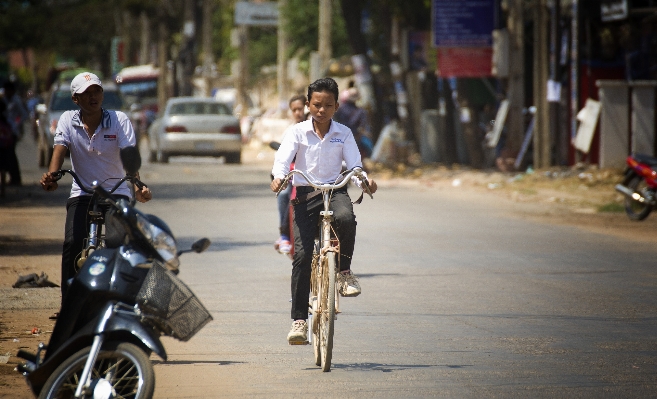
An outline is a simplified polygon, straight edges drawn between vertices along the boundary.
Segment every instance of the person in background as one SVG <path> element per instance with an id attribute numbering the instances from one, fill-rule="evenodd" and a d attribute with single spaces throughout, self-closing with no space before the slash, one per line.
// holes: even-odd
<path id="1" fill-rule="evenodd" d="M 36 110 L 36 107 L 41 101 L 40 97 L 31 89 L 27 91 L 26 107 L 28 112 L 31 130 L 32 135 L 34 140 L 37 141 L 38 139 L 38 127 L 36 122 L 38 118 Z"/>
<path id="2" fill-rule="evenodd" d="M 72 168 L 85 186 L 91 187 L 94 181 L 99 181 L 106 190 L 112 189 L 116 179 L 125 176 L 120 155 L 120 149 L 136 145 L 134 130 L 128 116 L 120 111 L 109 111 L 101 107 L 104 99 L 101 81 L 94 73 L 84 72 L 74 76 L 70 86 L 73 101 L 80 109 L 64 112 L 59 119 L 56 130 L 53 154 L 48 171 L 42 175 L 40 183 L 45 191 L 52 191 L 58 188 L 54 173 L 61 169 L 67 150 L 70 150 L 70 160 Z M 65 296 L 68 288 L 68 280 L 76 275 L 76 259 L 82 250 L 88 231 L 88 210 L 93 197 L 82 191 L 74 180 L 66 207 L 67 211 L 65 230 L 65 237 L 62 254 L 62 271 L 61 280 L 62 300 Z M 152 197 L 150 190 L 145 185 L 141 190 L 135 187 L 135 198 L 141 202 L 148 202 Z M 115 191 L 115 196 L 128 199 L 131 193 L 127 182 Z M 106 223 L 106 236 L 112 236 L 115 232 L 110 230 L 113 225 Z"/>
<path id="3" fill-rule="evenodd" d="M 277 198 L 279 217 L 279 230 L 280 235 L 273 246 L 279 253 L 288 255 L 291 251 L 290 232 L 289 205 L 292 187 L 290 184 L 287 188 L 281 191 Z M 296 95 L 291 98 L 288 105 L 295 125 L 307 119 L 304 113 L 306 98 L 304 95 Z"/>
<path id="4" fill-rule="evenodd" d="M 367 112 L 355 103 L 360 98 L 358 90 L 355 86 L 340 92 L 340 108 L 335 113 L 334 120 L 348 127 L 352 131 L 362 158 L 368 158 L 372 155 L 373 145 Z"/>
<path id="5" fill-rule="evenodd" d="M 289 171 L 292 161 L 296 159 L 294 167 L 315 178 L 319 184 L 334 183 L 341 174 L 343 160 L 347 169 L 362 167 L 361 158 L 353 135 L 349 128 L 331 119 L 339 107 L 338 100 L 338 85 L 332 78 L 322 78 L 309 85 L 307 105 L 312 118 L 294 125 L 287 131 L 277 152 L 272 170 L 273 179 L 270 188 L 277 193 Z M 317 229 L 320 213 L 323 209 L 323 199 L 321 195 L 310 195 L 316 190 L 296 174 L 291 181 L 298 191 L 294 208 L 294 255 L 292 265 L 291 287 L 292 301 L 291 317 L 293 322 L 287 337 L 289 343 L 307 342 L 307 325 L 311 267 L 315 233 Z M 339 273 L 336 282 L 340 295 L 348 297 L 357 296 L 362 292 L 356 276 L 350 271 L 355 242 L 356 230 L 356 220 L 353 210 L 353 206 L 346 187 L 332 191 L 330 204 L 334 219 L 333 225 L 340 243 Z M 365 174 L 372 193 L 376 192 L 377 184 Z M 360 187 L 362 183 L 356 177 L 353 182 Z"/>
<path id="6" fill-rule="evenodd" d="M 6 102 L 0 97 L 0 171 L 8 170 L 10 166 L 10 162 L 14 153 L 15 136 L 11 126 L 6 117 Z"/>
<path id="7" fill-rule="evenodd" d="M 10 185 L 19 186 L 22 184 L 19 164 L 15 149 L 18 142 L 22 138 L 23 130 L 23 123 L 28 117 L 28 113 L 20 97 L 17 92 L 15 84 L 10 81 L 6 81 L 3 86 L 4 92 L 4 99 L 6 106 L 5 116 L 11 128 L 15 138 L 11 147 L 11 151 L 7 151 L 7 169 L 10 176 Z"/>

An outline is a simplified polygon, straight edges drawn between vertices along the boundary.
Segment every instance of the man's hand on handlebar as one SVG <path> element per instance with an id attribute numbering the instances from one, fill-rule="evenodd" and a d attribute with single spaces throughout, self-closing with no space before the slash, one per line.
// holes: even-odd
<path id="1" fill-rule="evenodd" d="M 60 176 L 55 172 L 47 172 L 42 175 L 42 176 L 40 180 L 40 183 L 42 187 L 45 191 L 53 191 L 57 189 L 58 185 L 57 180 L 62 177 Z"/>
<path id="2" fill-rule="evenodd" d="M 373 194 L 376 192 L 378 187 L 376 183 L 373 179 L 369 179 L 369 177 L 367 180 L 368 182 L 370 193 Z M 365 189 L 363 186 L 363 190 L 365 191 Z"/>
<path id="3" fill-rule="evenodd" d="M 277 178 L 276 178 L 271 182 L 270 186 L 271 190 L 276 193 L 285 188 L 286 187 L 282 187 L 283 179 Z M 287 184 L 288 183 L 284 184 L 287 185 Z"/>
<path id="4" fill-rule="evenodd" d="M 140 202 L 143 203 L 150 201 L 152 198 L 152 194 L 150 190 L 147 186 L 144 186 L 140 189 L 136 187 L 135 188 L 135 199 Z"/>

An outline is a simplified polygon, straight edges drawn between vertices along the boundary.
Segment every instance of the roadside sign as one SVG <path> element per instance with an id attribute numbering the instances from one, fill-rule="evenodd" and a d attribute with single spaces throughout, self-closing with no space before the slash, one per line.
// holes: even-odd
<path id="1" fill-rule="evenodd" d="M 495 14 L 495 0 L 433 0 L 432 14 L 433 34 L 433 46 L 438 47 L 492 47 L 492 32 L 494 28 Z"/>
<path id="2" fill-rule="evenodd" d="M 455 77 L 459 78 L 480 77 L 487 77 L 492 75 L 492 57 L 493 51 L 491 47 L 456 47 L 454 48 L 439 48 L 437 52 L 438 61 L 437 62 L 437 69 L 439 77 Z"/>
<path id="3" fill-rule="evenodd" d="M 278 26 L 278 4 L 274 2 L 269 2 L 255 3 L 243 1 L 238 1 L 235 6 L 235 24 L 238 25 L 261 26 Z"/>

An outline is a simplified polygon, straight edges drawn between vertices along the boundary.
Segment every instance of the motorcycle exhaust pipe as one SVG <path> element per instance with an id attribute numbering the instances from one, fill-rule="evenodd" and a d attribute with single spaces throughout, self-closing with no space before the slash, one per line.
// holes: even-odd
<path id="1" fill-rule="evenodd" d="M 653 205 L 653 202 L 648 200 L 640 194 L 636 192 L 621 184 L 617 184 L 615 187 L 616 190 L 621 193 L 634 200 L 647 205 Z"/>

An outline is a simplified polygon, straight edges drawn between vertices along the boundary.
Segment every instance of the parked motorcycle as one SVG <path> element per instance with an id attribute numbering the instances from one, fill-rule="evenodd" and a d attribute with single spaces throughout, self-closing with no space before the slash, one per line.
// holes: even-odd
<path id="1" fill-rule="evenodd" d="M 187 286 L 178 278 L 179 256 L 185 252 L 203 252 L 211 243 L 207 238 L 200 239 L 188 250 L 178 250 L 176 240 L 165 222 L 153 215 L 145 214 L 135 208 L 125 199 L 116 199 L 95 182 L 91 190 L 103 198 L 116 209 L 115 218 L 125 230 L 125 239 L 119 248 L 99 248 L 91 254 L 71 283 L 62 305 L 48 345 L 40 344 L 36 355 L 20 349 L 17 356 L 27 361 L 18 367 L 32 390 L 40 398 L 152 398 L 154 391 L 155 376 L 149 357 L 153 351 L 166 362 L 167 354 L 159 336 L 164 334 L 186 342 L 213 318 Z M 131 150 L 121 150 L 124 167 L 129 174 L 135 174 L 141 164 L 138 151 L 133 146 Z"/>
<path id="2" fill-rule="evenodd" d="M 627 166 L 622 183 L 615 186 L 616 190 L 625 195 L 624 204 L 626 213 L 630 219 L 638 221 L 645 220 L 657 204 L 657 158 L 642 154 L 632 154 L 626 160 Z"/>

